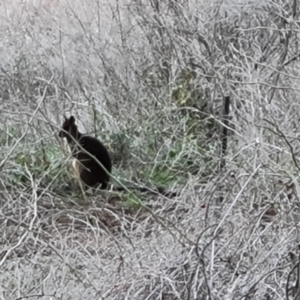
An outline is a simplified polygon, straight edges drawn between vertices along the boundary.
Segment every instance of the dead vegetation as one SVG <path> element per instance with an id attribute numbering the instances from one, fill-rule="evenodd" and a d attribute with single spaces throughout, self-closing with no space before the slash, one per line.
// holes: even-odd
<path id="1" fill-rule="evenodd" d="M 2 1 L 0 5 L 0 50 L 2 54 L 0 66 L 0 231 L 0 299 L 235 299 L 299 299 L 299 189 L 298 185 L 299 169 L 299 51 L 298 43 L 300 7 L 296 0 L 266 1 L 182 1 L 135 0 L 131 1 L 74 0 L 46 1 Z M 69 155 L 58 135 L 64 113 L 75 115 L 81 131 L 97 136 L 108 148 L 113 160 L 113 181 L 115 185 L 161 186 L 169 190 L 180 190 L 180 195 L 174 198 L 134 192 L 120 193 L 105 190 L 88 196 L 89 202 L 85 203 L 76 183 L 68 171 Z M 224 99 L 230 99 L 230 110 L 224 105 Z"/>

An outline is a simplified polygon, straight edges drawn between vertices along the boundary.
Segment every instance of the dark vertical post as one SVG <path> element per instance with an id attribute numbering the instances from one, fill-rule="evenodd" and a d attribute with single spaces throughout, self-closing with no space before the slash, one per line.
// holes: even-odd
<path id="1" fill-rule="evenodd" d="M 229 121 L 230 103 L 230 96 L 226 96 L 224 99 L 223 116 L 223 126 L 221 132 L 221 163 L 220 167 L 221 171 L 225 166 L 225 157 L 227 148 L 228 132 Z"/>

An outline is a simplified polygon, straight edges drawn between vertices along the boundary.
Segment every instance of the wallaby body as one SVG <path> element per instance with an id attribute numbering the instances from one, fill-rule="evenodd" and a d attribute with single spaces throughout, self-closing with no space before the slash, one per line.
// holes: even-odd
<path id="1" fill-rule="evenodd" d="M 96 187 L 98 186 L 102 189 L 106 189 L 109 181 L 109 175 L 107 172 L 111 173 L 112 165 L 110 157 L 108 152 L 104 145 L 97 139 L 93 137 L 80 133 L 76 124 L 75 123 L 75 119 L 72 115 L 70 118 L 65 118 L 62 129 L 59 133 L 60 138 L 66 137 L 68 143 L 73 155 L 77 162 L 73 165 L 75 170 L 77 169 L 80 179 L 86 186 L 91 187 Z M 103 166 L 103 168 L 99 163 L 100 162 Z M 102 169 L 105 168 L 106 170 Z"/>

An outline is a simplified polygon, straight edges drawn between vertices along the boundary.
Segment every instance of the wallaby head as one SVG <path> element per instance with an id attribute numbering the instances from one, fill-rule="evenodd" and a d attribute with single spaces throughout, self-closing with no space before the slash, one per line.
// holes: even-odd
<path id="1" fill-rule="evenodd" d="M 79 134 L 77 126 L 75 123 L 75 118 L 74 116 L 70 116 L 68 119 L 65 115 L 64 118 L 64 122 L 62 126 L 62 131 L 61 129 L 58 136 L 64 138 L 65 136 L 68 140 L 69 142 L 70 136 L 71 136 L 76 139 L 78 139 L 80 134 Z"/>

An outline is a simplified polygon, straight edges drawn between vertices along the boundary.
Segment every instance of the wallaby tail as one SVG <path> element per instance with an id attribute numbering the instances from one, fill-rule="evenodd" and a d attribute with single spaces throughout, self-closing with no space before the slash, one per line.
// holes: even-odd
<path id="1" fill-rule="evenodd" d="M 152 194 L 161 195 L 172 198 L 177 196 L 181 193 L 178 191 L 167 191 L 163 188 L 162 187 L 152 188 L 143 187 L 135 186 L 127 187 L 127 186 L 125 187 L 113 187 L 113 191 L 121 191 L 132 190 L 136 190 L 143 193 L 148 193 Z"/>

